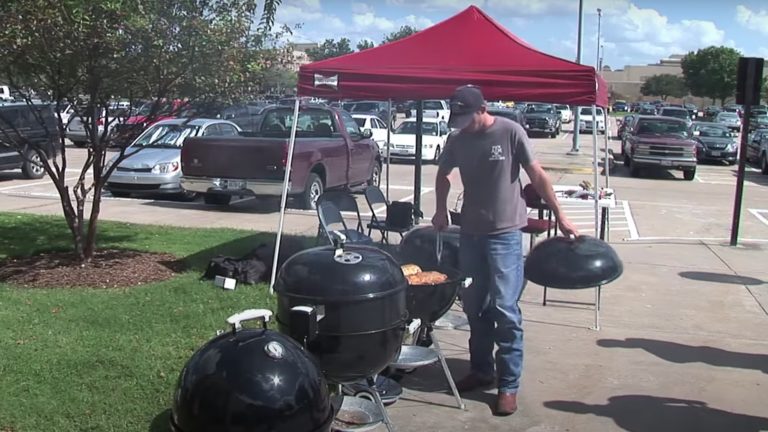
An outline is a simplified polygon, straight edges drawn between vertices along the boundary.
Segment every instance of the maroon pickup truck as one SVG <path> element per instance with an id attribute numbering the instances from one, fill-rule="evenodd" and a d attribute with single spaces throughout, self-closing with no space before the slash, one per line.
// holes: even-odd
<path id="1" fill-rule="evenodd" d="M 293 107 L 272 106 L 264 109 L 250 123 L 251 131 L 242 132 L 240 137 L 219 137 L 213 136 L 190 138 L 186 140 L 181 151 L 182 187 L 186 190 L 202 193 L 207 204 L 228 205 L 233 196 L 281 196 L 288 155 L 289 137 L 293 121 Z M 348 188 L 374 184 L 378 185 L 381 168 L 380 152 L 369 131 L 361 131 L 351 115 L 346 112 L 323 106 L 302 106 L 297 120 L 297 136 L 291 170 L 289 194 L 304 209 L 314 209 L 317 198 L 327 189 Z"/>
<path id="2" fill-rule="evenodd" d="M 674 117 L 652 116 L 637 116 L 625 131 L 623 147 L 624 165 L 629 168 L 632 176 L 639 177 L 642 169 L 671 170 L 682 170 L 685 180 L 695 179 L 697 163 L 697 144 L 693 140 L 686 121 Z"/>

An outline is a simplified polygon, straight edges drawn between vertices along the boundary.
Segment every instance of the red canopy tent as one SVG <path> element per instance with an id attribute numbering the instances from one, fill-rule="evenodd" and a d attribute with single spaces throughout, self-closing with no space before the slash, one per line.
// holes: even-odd
<path id="1" fill-rule="evenodd" d="M 444 21 L 404 39 L 371 49 L 302 66 L 299 71 L 298 94 L 304 96 L 316 96 L 331 99 L 345 99 L 406 100 L 447 98 L 459 85 L 472 84 L 480 86 L 488 100 L 527 100 L 574 105 L 608 105 L 607 88 L 593 67 L 579 64 L 540 52 L 515 36 L 477 7 L 471 6 L 462 12 Z"/>
<path id="2" fill-rule="evenodd" d="M 472 84 L 480 86 L 487 100 L 525 100 L 583 106 L 595 105 L 606 107 L 608 102 L 608 88 L 593 67 L 579 64 L 540 52 L 515 36 L 477 7 L 471 6 L 458 14 L 409 37 L 374 48 L 305 65 L 300 68 L 297 92 L 297 96 L 312 96 L 331 99 L 416 100 L 448 98 L 458 86 Z M 289 149 L 277 242 L 278 249 L 282 231 L 296 126 L 294 122 Z M 414 202 L 418 210 L 421 190 L 421 134 L 416 140 L 416 162 Z M 275 252 L 271 287 L 276 274 L 277 256 Z M 294 118 L 298 115 L 299 101 L 297 97 Z"/>

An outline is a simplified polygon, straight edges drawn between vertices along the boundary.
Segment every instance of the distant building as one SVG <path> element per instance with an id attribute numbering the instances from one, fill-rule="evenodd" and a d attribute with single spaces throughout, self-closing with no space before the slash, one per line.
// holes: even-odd
<path id="1" fill-rule="evenodd" d="M 307 54 L 306 51 L 313 48 L 317 48 L 319 45 L 316 43 L 292 43 L 293 53 L 293 58 L 294 60 L 291 65 L 291 70 L 298 71 L 300 67 L 305 64 L 311 63 L 311 60 Z"/>
<path id="2" fill-rule="evenodd" d="M 679 76 L 683 75 L 681 64 L 682 59 L 685 55 L 675 54 L 666 59 L 661 59 L 657 64 L 639 65 L 628 65 L 621 69 L 612 70 L 607 66 L 603 67 L 602 74 L 612 92 L 617 93 L 631 100 L 638 100 L 643 98 L 640 89 L 644 82 L 653 75 L 668 74 Z"/>

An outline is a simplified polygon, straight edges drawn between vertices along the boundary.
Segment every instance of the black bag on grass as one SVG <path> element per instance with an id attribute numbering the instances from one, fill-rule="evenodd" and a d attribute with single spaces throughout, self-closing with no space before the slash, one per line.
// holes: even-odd
<path id="1" fill-rule="evenodd" d="M 221 276 L 234 279 L 239 283 L 254 284 L 260 282 L 266 272 L 267 268 L 265 264 L 259 257 L 249 254 L 242 258 L 237 258 L 225 256 L 218 256 L 211 259 L 203 276 L 204 279 L 213 279 L 217 276 Z"/>

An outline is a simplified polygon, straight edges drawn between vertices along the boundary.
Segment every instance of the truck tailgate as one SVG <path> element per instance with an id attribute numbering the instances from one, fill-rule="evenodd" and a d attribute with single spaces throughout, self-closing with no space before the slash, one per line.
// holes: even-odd
<path id="1" fill-rule="evenodd" d="M 242 137 L 198 137 L 185 139 L 181 154 L 182 171 L 185 176 L 247 179 L 282 180 L 283 176 L 284 162 L 287 152 L 287 140 L 282 138 Z"/>

